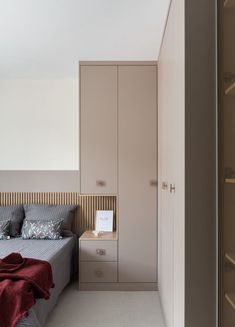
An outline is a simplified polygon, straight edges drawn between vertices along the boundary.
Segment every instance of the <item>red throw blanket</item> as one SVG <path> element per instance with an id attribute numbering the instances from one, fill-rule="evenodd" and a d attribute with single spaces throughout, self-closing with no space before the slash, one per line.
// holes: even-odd
<path id="1" fill-rule="evenodd" d="M 24 258 L 18 253 L 12 253 L 0 261 L 0 327 L 14 327 L 20 319 L 27 316 L 30 308 L 32 307 L 37 298 L 49 299 L 50 294 L 49 290 L 54 287 L 51 267 L 48 262 L 34 259 Z"/>

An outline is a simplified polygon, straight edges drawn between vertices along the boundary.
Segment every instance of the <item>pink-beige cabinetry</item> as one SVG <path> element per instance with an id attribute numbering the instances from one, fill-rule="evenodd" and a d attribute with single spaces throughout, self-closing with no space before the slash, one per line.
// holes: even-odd
<path id="1" fill-rule="evenodd" d="M 80 167 L 81 193 L 86 194 L 117 194 L 117 66 L 97 66 L 81 65 L 80 68 Z"/>
<path id="2" fill-rule="evenodd" d="M 118 119 L 119 123 L 118 144 L 118 159 L 119 207 L 119 282 L 156 282 L 156 264 L 157 256 L 156 252 L 157 244 L 156 240 L 157 234 L 157 215 L 156 211 L 157 195 L 157 188 L 156 184 L 157 176 L 157 139 L 156 126 L 157 122 L 156 95 L 157 86 L 156 82 L 157 74 L 157 66 L 120 66 L 118 73 Z"/>
<path id="3" fill-rule="evenodd" d="M 89 272 L 94 270 L 94 263 L 83 263 L 84 253 L 80 251 L 82 266 L 80 270 L 80 279 L 87 282 L 86 278 L 95 283 L 109 282 L 111 287 L 117 289 L 155 289 L 157 284 L 157 66 L 155 62 L 127 62 L 91 63 L 80 63 L 80 87 L 81 137 L 80 141 L 81 147 L 81 192 L 87 194 L 117 194 L 118 201 L 117 229 L 118 233 L 117 248 L 117 256 L 114 262 L 107 250 L 107 257 L 111 258 L 112 264 L 105 265 L 109 278 L 96 276 Z M 87 244 L 83 239 L 80 244 L 90 249 L 95 242 Z M 117 275 L 109 273 L 116 271 Z M 99 259 L 99 265 L 103 265 Z M 85 253 L 88 258 L 89 253 Z"/>
<path id="4" fill-rule="evenodd" d="M 116 232 L 110 233 L 106 233 L 96 236 L 90 231 L 85 231 L 79 239 L 79 281 L 80 289 L 87 288 L 92 288 L 93 283 L 117 283 L 118 268 L 117 267 L 117 237 Z"/>

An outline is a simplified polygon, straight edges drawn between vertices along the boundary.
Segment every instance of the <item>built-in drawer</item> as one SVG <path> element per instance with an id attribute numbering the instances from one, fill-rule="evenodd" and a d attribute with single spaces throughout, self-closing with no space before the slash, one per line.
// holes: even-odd
<path id="1" fill-rule="evenodd" d="M 100 282 L 98 283 L 107 282 L 117 282 L 117 263 L 115 262 L 83 262 L 79 269 L 80 269 L 80 282 L 88 283 L 91 282 Z"/>
<path id="2" fill-rule="evenodd" d="M 83 240 L 85 241 L 80 241 L 80 261 L 117 261 L 117 241 L 100 241 L 102 240 L 96 241 L 87 241 Z"/>

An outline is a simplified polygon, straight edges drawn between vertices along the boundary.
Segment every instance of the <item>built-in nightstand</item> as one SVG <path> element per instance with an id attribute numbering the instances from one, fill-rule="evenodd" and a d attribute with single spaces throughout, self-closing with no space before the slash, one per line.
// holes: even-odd
<path id="1" fill-rule="evenodd" d="M 79 239 L 79 288 L 81 289 L 87 283 L 117 283 L 117 236 L 116 232 L 105 232 L 96 236 L 90 231 L 85 231 Z"/>

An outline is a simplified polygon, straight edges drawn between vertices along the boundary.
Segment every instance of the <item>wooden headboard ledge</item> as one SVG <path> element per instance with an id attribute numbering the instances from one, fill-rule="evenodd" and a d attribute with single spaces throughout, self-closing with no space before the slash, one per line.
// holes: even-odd
<path id="1" fill-rule="evenodd" d="M 0 192 L 0 205 L 4 206 L 4 205 L 27 204 L 31 203 L 36 204 L 49 204 L 56 205 L 71 204 L 78 205 L 78 208 L 75 213 L 75 219 L 73 225 L 73 231 L 79 236 L 84 230 L 89 229 L 94 229 L 95 225 L 95 216 L 96 210 L 114 210 L 114 228 L 116 228 L 116 223 L 117 203 L 116 196 L 82 195 L 78 193 L 72 192 L 7 192 Z"/>

